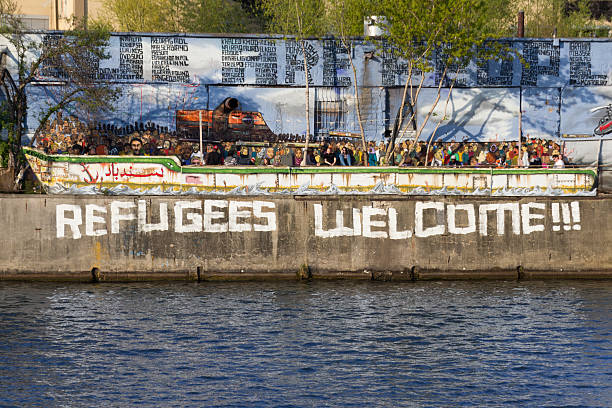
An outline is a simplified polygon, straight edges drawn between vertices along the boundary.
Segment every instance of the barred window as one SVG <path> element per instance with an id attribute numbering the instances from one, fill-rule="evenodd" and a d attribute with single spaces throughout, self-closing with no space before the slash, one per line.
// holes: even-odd
<path id="1" fill-rule="evenodd" d="M 346 121 L 347 117 L 347 103 L 343 100 L 335 100 L 331 101 L 315 101 L 315 135 L 325 136 L 328 135 L 330 131 L 346 131 L 347 125 Z"/>

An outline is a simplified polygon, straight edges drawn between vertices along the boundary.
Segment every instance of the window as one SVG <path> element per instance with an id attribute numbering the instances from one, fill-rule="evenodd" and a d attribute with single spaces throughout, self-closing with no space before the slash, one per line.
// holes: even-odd
<path id="1" fill-rule="evenodd" d="M 324 136 L 328 135 L 330 131 L 346 131 L 347 126 L 346 122 L 347 116 L 347 105 L 346 101 L 340 100 L 333 100 L 329 101 L 315 101 L 315 135 L 320 136 Z"/>

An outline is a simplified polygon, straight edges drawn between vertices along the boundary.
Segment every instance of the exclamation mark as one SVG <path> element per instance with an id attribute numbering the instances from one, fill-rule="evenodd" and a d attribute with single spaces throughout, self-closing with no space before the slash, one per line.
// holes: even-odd
<path id="1" fill-rule="evenodd" d="M 563 228 L 565 231 L 571 230 L 571 226 L 570 207 L 569 203 L 562 203 L 561 206 L 562 216 L 564 225 Z"/>
<path id="2" fill-rule="evenodd" d="M 581 220 L 580 217 L 580 213 L 579 202 L 575 201 L 571 203 L 571 210 L 573 222 L 575 223 L 573 226 L 573 230 L 581 230 L 581 226 L 580 224 Z"/>
<path id="3" fill-rule="evenodd" d="M 560 222 L 560 218 L 559 203 L 555 202 L 554 202 L 551 207 L 553 224 L 559 224 Z M 560 225 L 553 225 L 553 231 L 560 231 Z"/>

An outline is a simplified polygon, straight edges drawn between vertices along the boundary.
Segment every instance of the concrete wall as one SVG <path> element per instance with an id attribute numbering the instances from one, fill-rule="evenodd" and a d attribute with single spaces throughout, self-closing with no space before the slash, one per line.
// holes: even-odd
<path id="1" fill-rule="evenodd" d="M 573 278 L 612 277 L 612 231 L 611 198 L 484 198 L 422 197 L 402 198 L 359 195 L 353 196 L 269 196 L 139 197 L 26 196 L 9 195 L 0 197 L 0 216 L 4 230 L 0 237 L 0 280 L 45 279 L 91 281 L 178 279 L 182 280 L 295 278 L 300 277 L 401 280 L 447 278 L 509 278 L 568 277 Z"/>

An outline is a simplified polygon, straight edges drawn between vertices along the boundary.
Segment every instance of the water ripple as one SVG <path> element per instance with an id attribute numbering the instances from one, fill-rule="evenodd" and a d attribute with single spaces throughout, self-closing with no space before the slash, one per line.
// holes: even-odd
<path id="1" fill-rule="evenodd" d="M 612 319 L 612 282 L 422 282 L 402 284 L 380 284 L 345 282 L 281 283 L 124 284 L 78 285 L 0 283 L 0 406 L 268 406 L 291 407 L 318 406 L 501 406 L 561 406 L 612 407 Z"/>

